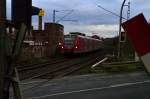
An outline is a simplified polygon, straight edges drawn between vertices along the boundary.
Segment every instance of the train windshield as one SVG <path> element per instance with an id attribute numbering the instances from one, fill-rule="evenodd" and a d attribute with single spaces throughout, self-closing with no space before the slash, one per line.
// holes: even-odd
<path id="1" fill-rule="evenodd" d="M 76 36 L 77 35 L 65 35 L 64 37 L 64 41 L 65 45 L 73 45 L 74 40 Z"/>

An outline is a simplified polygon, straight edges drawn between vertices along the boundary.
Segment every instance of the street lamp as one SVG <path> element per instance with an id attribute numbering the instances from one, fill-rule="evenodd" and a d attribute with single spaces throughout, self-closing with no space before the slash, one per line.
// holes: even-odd
<path id="1" fill-rule="evenodd" d="M 121 45 L 120 41 L 121 39 L 121 29 L 122 17 L 123 8 L 125 4 L 126 0 L 124 0 L 121 7 L 120 11 L 120 15 L 119 26 L 119 33 L 118 46 L 118 58 L 120 58 L 120 55 L 121 51 L 120 53 Z"/>

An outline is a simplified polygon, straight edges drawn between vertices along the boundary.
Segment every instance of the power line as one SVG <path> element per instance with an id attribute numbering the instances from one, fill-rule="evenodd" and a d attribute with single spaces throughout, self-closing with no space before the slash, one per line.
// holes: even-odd
<path id="1" fill-rule="evenodd" d="M 105 8 L 100 5 L 98 5 L 96 6 L 114 15 L 118 17 L 120 17 L 120 15 L 116 14 L 116 13 L 109 10 Z M 122 17 L 122 19 L 128 20 L 126 18 Z"/>
<path id="2" fill-rule="evenodd" d="M 78 22 L 78 20 L 70 20 L 66 19 L 68 20 L 60 20 L 63 21 L 67 21 Z"/>
<path id="3" fill-rule="evenodd" d="M 61 21 L 72 13 L 74 10 L 69 10 L 71 11 L 67 10 L 70 11 L 58 20 L 56 22 L 57 24 L 60 20 Z M 70 19 L 69 21 L 71 21 Z"/>

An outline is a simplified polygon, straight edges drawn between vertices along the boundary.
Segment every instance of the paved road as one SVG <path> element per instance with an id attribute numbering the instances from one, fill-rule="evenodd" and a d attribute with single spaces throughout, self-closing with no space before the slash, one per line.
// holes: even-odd
<path id="1" fill-rule="evenodd" d="M 45 96 L 30 98 L 33 99 L 150 99 L 150 83 L 148 84 L 140 84 L 129 86 L 124 86 L 108 88 L 100 89 L 102 88 L 93 90 L 92 89 L 73 92 L 53 94 L 50 94 Z"/>
<path id="2" fill-rule="evenodd" d="M 105 76 L 101 75 L 92 75 L 80 76 L 68 77 L 60 79 L 56 79 L 51 81 L 43 82 L 38 84 L 33 82 L 33 84 L 30 83 L 29 85 L 23 85 L 21 86 L 25 89 L 23 93 L 25 98 L 26 99 L 150 99 L 150 77 L 149 77 L 143 72 L 137 72 L 139 73 L 122 74 Z"/>

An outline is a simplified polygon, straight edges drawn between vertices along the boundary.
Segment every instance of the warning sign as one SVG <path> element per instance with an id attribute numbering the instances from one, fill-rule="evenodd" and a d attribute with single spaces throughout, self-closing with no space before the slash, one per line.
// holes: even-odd
<path id="1" fill-rule="evenodd" d="M 148 73 L 150 74 L 150 27 L 148 23 L 147 22 L 147 21 L 142 13 L 138 15 L 127 21 L 122 24 L 123 27 L 125 31 L 126 32 L 129 39 L 129 40 L 133 46 L 137 53 L 141 58 L 146 68 Z"/>

